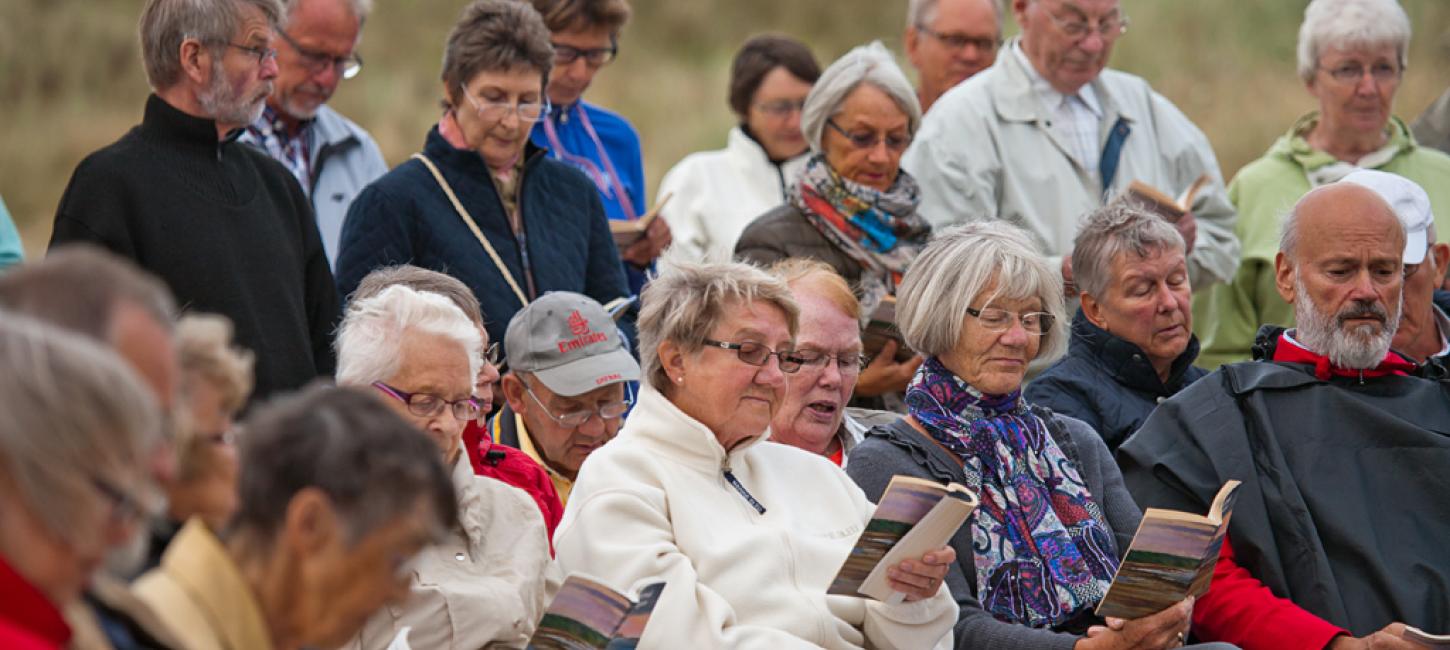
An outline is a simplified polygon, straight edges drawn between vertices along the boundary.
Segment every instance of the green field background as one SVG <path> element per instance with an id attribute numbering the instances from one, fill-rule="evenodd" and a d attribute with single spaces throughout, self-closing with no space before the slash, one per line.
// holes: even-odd
<path id="1" fill-rule="evenodd" d="M 40 254 L 48 238 L 54 208 L 73 167 L 85 154 L 116 139 L 139 119 L 147 90 L 134 31 L 142 0 L 0 0 L 0 191 L 22 231 L 29 255 Z M 741 41 L 768 30 L 792 34 L 808 42 L 824 64 L 858 44 L 879 38 L 900 54 L 906 0 L 634 0 L 635 17 L 622 34 L 620 59 L 601 72 L 586 98 L 624 113 L 641 131 L 650 196 L 667 169 L 690 151 L 723 147 L 725 132 L 734 121 L 725 99 L 729 60 Z M 1200 125 L 1212 141 L 1226 177 L 1257 156 L 1300 114 L 1316 106 L 1294 74 L 1294 45 L 1306 0 L 1122 0 L 1132 24 L 1114 52 L 1113 66 L 1145 77 Z M 377 0 L 360 49 L 367 63 L 360 76 L 341 85 L 332 105 L 373 132 L 390 164 L 399 163 L 419 147 L 426 129 L 437 119 L 438 77 L 443 39 L 464 4 L 461 0 Z M 1450 83 L 1450 0 L 1402 0 L 1414 28 L 1409 69 L 1397 96 L 1396 114 L 1411 120 Z"/>

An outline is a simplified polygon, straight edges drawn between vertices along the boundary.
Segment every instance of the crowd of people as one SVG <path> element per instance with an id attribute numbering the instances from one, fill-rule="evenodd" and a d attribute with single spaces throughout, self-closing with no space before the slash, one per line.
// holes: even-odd
<path id="1" fill-rule="evenodd" d="M 638 134 L 625 117 L 582 98 L 618 51 L 628 0 L 471 0 L 443 41 L 439 116 L 415 154 L 390 170 L 368 131 L 326 105 L 343 80 L 357 75 L 370 0 L 146 0 L 138 29 L 150 94 L 141 124 L 78 164 L 57 209 L 48 255 L 22 263 L 11 227 L 0 231 L 0 647 L 29 649 L 524 648 L 568 575 L 583 575 L 621 592 L 664 581 L 640 648 L 1356 649 L 1417 647 L 1408 628 L 1450 634 L 1449 487 L 1450 439 L 1450 246 L 1435 235 L 1450 223 L 1450 92 L 1412 127 L 1391 112 L 1412 32 L 1397 0 L 1311 0 L 1296 45 L 1300 80 L 1319 105 L 1226 184 L 1208 139 L 1169 99 L 1107 61 L 1130 21 L 1117 0 L 908 0 L 904 43 L 918 86 L 879 42 L 860 46 L 822 68 L 806 44 L 779 33 L 750 38 L 732 62 L 727 102 L 738 119 L 722 150 L 691 154 L 668 172 L 649 210 Z M 1096 615 L 1148 507 L 1203 513 L 1227 480 L 1242 483 L 1207 592 L 1133 620 Z M 885 568 L 892 600 L 827 592 L 893 477 L 966 485 L 980 504 L 944 545 Z M 1143 199 L 1135 184 L 1193 197 L 1175 213 Z M 1021 34 L 1003 39 L 1009 12 Z"/>

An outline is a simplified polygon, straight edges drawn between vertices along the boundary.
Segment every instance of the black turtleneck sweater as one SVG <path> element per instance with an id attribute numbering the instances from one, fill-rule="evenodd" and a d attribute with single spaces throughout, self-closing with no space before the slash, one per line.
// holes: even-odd
<path id="1" fill-rule="evenodd" d="M 151 94 L 142 123 L 114 143 L 91 154 L 77 166 L 58 207 L 50 248 L 77 241 L 93 242 L 130 259 L 165 281 L 184 310 L 222 314 L 233 320 L 238 343 L 256 352 L 254 398 L 300 387 L 320 375 L 330 375 L 335 367 L 330 338 L 338 313 L 338 297 L 307 198 L 284 166 L 235 139 L 240 130 L 219 142 L 214 121 L 187 115 Z"/>

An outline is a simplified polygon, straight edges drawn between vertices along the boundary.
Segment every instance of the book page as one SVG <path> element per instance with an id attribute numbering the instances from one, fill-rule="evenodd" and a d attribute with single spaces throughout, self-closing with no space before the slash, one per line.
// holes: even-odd
<path id="1" fill-rule="evenodd" d="M 605 650 L 623 650 L 636 648 L 641 639 L 651 615 L 665 587 L 665 582 L 655 582 L 638 589 L 638 599 L 629 609 L 613 634 L 613 638 L 607 646 Z"/>
<path id="2" fill-rule="evenodd" d="M 1406 626 L 1403 634 L 1403 638 L 1430 648 L 1450 648 L 1450 634 L 1431 634 L 1412 626 Z"/>
<path id="3" fill-rule="evenodd" d="M 946 486 L 923 480 L 899 475 L 892 478 L 865 528 L 828 590 L 827 594 L 848 595 L 859 595 L 859 589 L 889 550 L 934 508 L 946 492 Z"/>
<path id="4" fill-rule="evenodd" d="M 960 485 L 952 484 L 951 489 L 938 502 L 926 516 L 893 546 L 877 564 L 859 589 L 859 593 L 894 605 L 904 600 L 904 594 L 894 591 L 887 582 L 886 575 L 889 568 L 905 560 L 919 558 L 927 552 L 944 546 L 959 529 L 977 505 L 976 498 Z"/>
<path id="5" fill-rule="evenodd" d="M 573 650 L 591 648 L 603 649 L 608 645 L 633 603 L 625 596 L 591 579 L 578 575 L 570 575 L 547 609 L 528 646 L 539 650 Z"/>

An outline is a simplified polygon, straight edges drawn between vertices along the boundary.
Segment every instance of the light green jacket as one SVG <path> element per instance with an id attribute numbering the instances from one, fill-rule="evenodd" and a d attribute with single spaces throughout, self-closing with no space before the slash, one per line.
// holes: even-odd
<path id="1" fill-rule="evenodd" d="M 1239 213 L 1235 231 L 1242 248 L 1242 257 L 1233 281 L 1194 296 L 1194 326 L 1202 346 L 1197 364 L 1211 370 L 1224 363 L 1248 360 L 1256 332 L 1263 323 L 1294 327 L 1293 308 L 1279 296 L 1275 286 L 1274 259 L 1278 249 L 1282 217 L 1312 186 L 1309 175 L 1338 162 L 1332 155 L 1312 148 L 1303 136 L 1318 122 L 1317 112 L 1302 116 L 1288 133 L 1278 139 L 1264 156 L 1241 169 L 1228 186 L 1228 195 Z M 1410 178 L 1428 192 L 1435 215 L 1437 235 L 1443 239 L 1450 231 L 1450 156 L 1417 145 L 1405 124 L 1399 118 L 1391 118 L 1389 147 L 1394 154 L 1375 168 Z"/>

